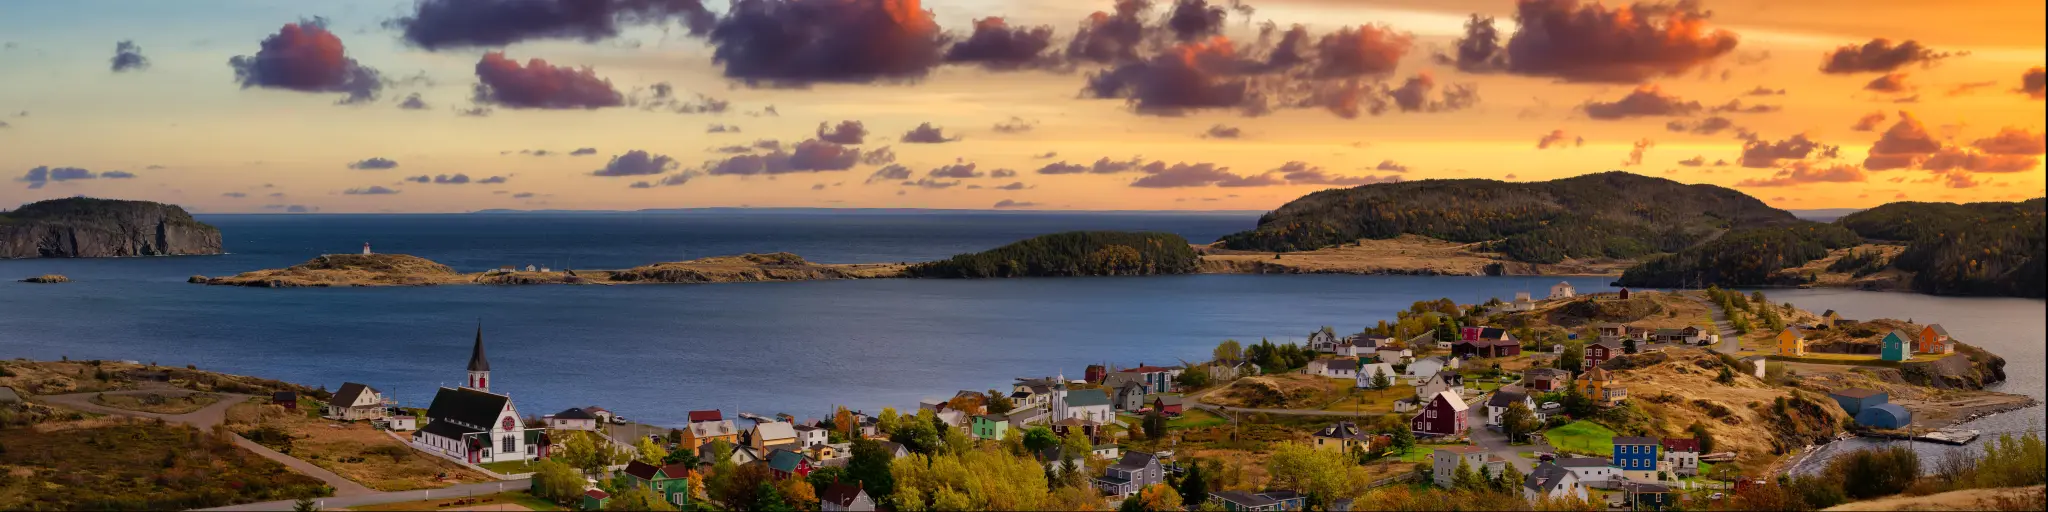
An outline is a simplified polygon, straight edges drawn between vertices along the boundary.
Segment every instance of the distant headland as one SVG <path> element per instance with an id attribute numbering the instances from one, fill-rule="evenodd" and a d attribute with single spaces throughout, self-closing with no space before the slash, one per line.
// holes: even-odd
<path id="1" fill-rule="evenodd" d="M 70 258 L 221 254 L 221 233 L 215 227 L 196 220 L 180 206 L 152 202 L 97 199 L 80 197 L 48 200 L 28 204 L 12 211 L 0 211 L 0 259 L 21 258 Z"/>

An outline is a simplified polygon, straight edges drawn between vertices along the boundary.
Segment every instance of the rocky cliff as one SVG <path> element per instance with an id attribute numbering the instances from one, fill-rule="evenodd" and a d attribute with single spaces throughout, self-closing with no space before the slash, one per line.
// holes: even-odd
<path id="1" fill-rule="evenodd" d="M 32 203 L 10 212 L 0 212 L 0 258 L 85 257 L 104 257 L 217 254 L 222 252 L 220 232 L 216 228 L 198 221 L 178 206 L 151 202 L 76 198 L 65 198 Z"/>

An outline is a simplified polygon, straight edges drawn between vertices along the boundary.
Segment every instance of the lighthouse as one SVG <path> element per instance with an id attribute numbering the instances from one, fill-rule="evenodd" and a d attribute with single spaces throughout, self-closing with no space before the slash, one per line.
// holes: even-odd
<path id="1" fill-rule="evenodd" d="M 371 248 L 369 243 L 365 242 L 363 246 L 362 253 L 364 255 L 368 255 L 372 254 Z"/>

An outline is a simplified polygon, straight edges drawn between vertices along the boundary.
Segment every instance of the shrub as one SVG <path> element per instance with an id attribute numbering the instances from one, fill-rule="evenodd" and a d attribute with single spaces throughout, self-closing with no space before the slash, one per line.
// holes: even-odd
<path id="1" fill-rule="evenodd" d="M 1919 458 L 1916 452 L 1905 446 L 1890 446 L 1856 451 L 1831 461 L 1825 473 L 1841 485 L 1843 494 L 1850 498 L 1861 500 L 1897 494 L 1907 489 L 1919 475 Z"/>

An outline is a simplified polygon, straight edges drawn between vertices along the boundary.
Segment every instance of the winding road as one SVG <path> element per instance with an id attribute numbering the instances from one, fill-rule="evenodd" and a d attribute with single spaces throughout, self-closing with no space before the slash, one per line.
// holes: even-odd
<path id="1" fill-rule="evenodd" d="M 219 401 L 193 412 L 174 415 L 127 410 L 93 404 L 91 398 L 98 394 L 123 395 L 190 393 L 196 392 L 157 383 L 146 383 L 141 389 L 40 396 L 36 398 L 77 410 L 95 413 L 157 419 L 190 425 L 202 431 L 208 431 L 224 422 L 226 409 L 253 398 L 249 395 L 222 393 L 212 393 L 221 397 Z M 318 479 L 333 488 L 337 497 L 375 494 L 375 491 L 318 466 L 286 455 L 229 432 L 235 444 L 301 473 Z"/>

